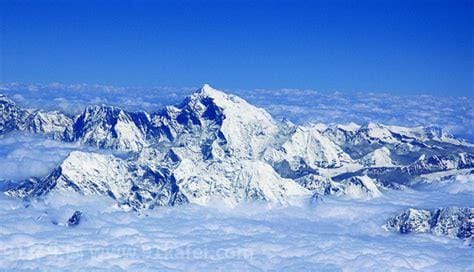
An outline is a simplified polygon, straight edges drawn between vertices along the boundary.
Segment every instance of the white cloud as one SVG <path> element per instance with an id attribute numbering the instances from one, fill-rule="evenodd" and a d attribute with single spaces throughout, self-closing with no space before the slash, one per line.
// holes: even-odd
<path id="1" fill-rule="evenodd" d="M 73 150 L 84 150 L 93 148 L 80 146 L 76 144 L 69 144 L 60 142 L 35 135 L 19 133 L 14 133 L 0 136 L 0 180 L 14 180 L 19 181 L 33 176 L 38 177 L 42 177 L 48 174 Z"/>
<path id="2" fill-rule="evenodd" d="M 249 204 L 235 209 L 223 207 L 209 208 L 190 205 L 181 207 L 163 208 L 139 214 L 122 212 L 110 207 L 113 203 L 107 199 L 70 195 L 66 196 L 52 195 L 44 202 L 34 202 L 27 208 L 20 202 L 0 197 L 0 267 L 12 269 L 79 269 L 154 270 L 158 269 L 178 271 L 189 270 L 205 271 L 223 269 L 227 270 L 280 271 L 314 269 L 332 271 L 376 271 L 382 268 L 392 271 L 461 271 L 474 269 L 471 248 L 462 244 L 461 240 L 422 234 L 403 235 L 387 232 L 381 227 L 387 217 L 413 205 L 428 208 L 440 205 L 455 205 L 462 201 L 466 204 L 473 204 L 468 193 L 448 194 L 441 190 L 428 189 L 423 191 L 391 192 L 378 199 L 370 201 L 352 201 L 328 198 L 316 207 L 269 207 Z M 77 209 L 84 211 L 84 218 L 79 226 L 72 228 L 51 224 L 52 220 L 62 224 Z"/>

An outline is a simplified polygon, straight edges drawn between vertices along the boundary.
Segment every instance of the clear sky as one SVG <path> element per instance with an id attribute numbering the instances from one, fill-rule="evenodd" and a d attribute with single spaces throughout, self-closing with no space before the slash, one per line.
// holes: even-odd
<path id="1" fill-rule="evenodd" d="M 155 1 L 42 1 L 12 1 L 0 0 L 1 26 L 0 82 L 45 83 L 55 82 L 70 83 L 97 83 L 124 86 L 198 86 L 205 82 L 221 88 L 310 88 L 326 91 L 380 91 L 401 94 L 423 93 L 473 96 L 474 72 L 473 63 L 474 9 L 472 0 L 422 1 L 409 0 L 381 1 Z"/>

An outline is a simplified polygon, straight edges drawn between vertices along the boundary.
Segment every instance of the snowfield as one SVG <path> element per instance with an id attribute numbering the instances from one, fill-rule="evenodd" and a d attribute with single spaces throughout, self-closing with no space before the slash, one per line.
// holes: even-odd
<path id="1" fill-rule="evenodd" d="M 299 271 L 303 270 L 338 271 L 472 271 L 474 267 L 474 251 L 468 241 L 427 234 L 412 234 L 404 235 L 385 231 L 382 227 L 388 216 L 394 215 L 409 207 L 435 208 L 442 204 L 448 206 L 473 206 L 474 176 L 463 176 L 462 186 L 457 185 L 458 180 L 444 181 L 442 185 L 425 185 L 418 188 L 402 191 L 391 191 L 376 199 L 362 201 L 327 197 L 321 202 L 310 204 L 308 198 L 299 205 L 286 207 L 263 204 L 245 204 L 232 208 L 220 205 L 209 207 L 190 205 L 175 207 L 162 207 L 140 213 L 126 212 L 116 208 L 110 199 L 79 196 L 50 195 L 46 200 L 28 203 L 0 197 L 0 267 L 15 271 L 28 270 L 82 270 L 86 271 L 107 270 L 148 270 L 177 271 L 189 270 L 262 271 Z M 79 226 L 69 227 L 63 225 L 75 210 L 81 210 L 84 215 Z"/>

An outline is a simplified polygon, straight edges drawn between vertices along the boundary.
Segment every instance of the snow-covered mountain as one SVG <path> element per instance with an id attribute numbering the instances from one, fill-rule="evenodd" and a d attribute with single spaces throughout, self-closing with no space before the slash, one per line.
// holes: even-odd
<path id="1" fill-rule="evenodd" d="M 474 223 L 474 209 L 472 208 L 447 207 L 433 210 L 416 209 L 412 208 L 408 209 L 400 214 L 389 219 L 384 227 L 388 230 L 404 233 L 416 232 L 417 233 L 431 233 L 437 235 L 443 235 L 455 238 L 467 239 L 473 237 Z"/>
<path id="2" fill-rule="evenodd" d="M 24 120 L 27 115 L 26 111 L 23 110 L 16 106 L 16 104 L 11 100 L 3 95 L 0 94 L 0 134 L 1 134 L 20 129 L 20 124 L 24 122 Z"/>
<path id="3" fill-rule="evenodd" d="M 181 193 L 172 174 L 165 168 L 150 168 L 146 165 L 139 165 L 131 161 L 123 160 L 112 155 L 107 155 L 89 152 L 73 151 L 49 176 L 39 179 L 30 179 L 17 188 L 6 192 L 9 196 L 20 197 L 34 196 L 40 197 L 53 191 L 60 192 L 78 192 L 87 195 L 106 195 L 116 200 L 122 208 L 139 210 L 156 206 L 176 205 L 188 202 L 187 198 Z"/>
<path id="4" fill-rule="evenodd" d="M 28 112 L 28 117 L 21 126 L 21 129 L 31 132 L 45 134 L 50 136 L 54 139 L 63 140 L 70 140 L 72 133 L 73 120 L 68 116 L 60 112 L 56 111 L 49 112 L 39 111 L 34 111 L 32 112 Z"/>
<path id="5" fill-rule="evenodd" d="M 148 114 L 144 113 L 130 113 L 116 107 L 101 105 L 103 106 L 90 106 L 85 109 L 82 114 L 75 118 L 71 140 L 86 144 L 103 148 L 109 148 L 130 151 L 138 151 L 142 148 L 147 145 L 146 140 L 146 131 L 150 118 Z"/>
<path id="6" fill-rule="evenodd" d="M 394 165 L 390 156 L 391 154 L 390 150 L 386 147 L 382 147 L 380 148 L 375 150 L 366 155 L 360 160 L 363 165 L 369 167 L 389 167 Z"/>
<path id="7" fill-rule="evenodd" d="M 362 126 L 356 124 L 342 125 L 313 124 L 302 126 L 287 121 L 277 122 L 264 110 L 250 104 L 241 98 L 216 90 L 206 84 L 178 105 L 166 107 L 158 112 L 129 112 L 113 106 L 89 106 L 77 117 L 60 113 L 23 109 L 4 96 L 0 97 L 0 134 L 17 130 L 48 135 L 54 139 L 107 149 L 130 152 L 126 157 L 88 152 L 72 152 L 49 176 L 32 178 L 7 191 L 9 195 L 18 197 L 41 196 L 53 191 L 106 195 L 116 200 L 120 206 L 138 210 L 157 206 L 193 203 L 204 205 L 218 201 L 234 204 L 249 201 L 265 201 L 285 204 L 305 196 L 333 195 L 367 199 L 380 196 L 385 189 L 410 185 L 425 174 L 453 170 L 474 168 L 474 146 L 435 128 L 407 128 L 370 123 Z"/>

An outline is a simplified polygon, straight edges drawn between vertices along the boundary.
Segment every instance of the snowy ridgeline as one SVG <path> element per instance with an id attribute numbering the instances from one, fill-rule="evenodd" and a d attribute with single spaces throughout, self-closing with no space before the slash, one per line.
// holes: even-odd
<path id="1" fill-rule="evenodd" d="M 386 229 L 396 231 L 402 233 L 418 232 L 419 233 L 433 233 L 437 235 L 444 235 L 452 237 L 465 238 L 471 238 L 474 224 L 474 208 L 465 208 L 449 207 L 434 210 L 408 209 L 399 215 L 389 219 L 385 227 Z"/>
<path id="2" fill-rule="evenodd" d="M 286 121 L 276 121 L 265 110 L 255 107 L 239 97 L 221 92 L 206 85 L 177 105 L 168 107 L 156 112 L 129 112 L 113 106 L 90 106 L 74 117 L 60 112 L 24 109 L 6 97 L 0 95 L 0 134 L 24 132 L 43 135 L 55 140 L 86 147 L 97 147 L 95 151 L 73 151 L 48 174 L 23 180 L 9 181 L 5 193 L 10 196 L 24 198 L 42 198 L 54 192 L 64 194 L 101 195 L 111 198 L 121 209 L 141 211 L 159 206 L 170 206 L 186 204 L 211 205 L 222 203 L 233 205 L 256 201 L 281 204 L 295 204 L 312 198 L 315 203 L 328 195 L 352 199 L 369 199 L 381 197 L 387 190 L 407 188 L 428 181 L 449 179 L 459 175 L 469 175 L 474 167 L 474 148 L 472 144 L 456 138 L 437 127 L 420 127 L 410 128 L 370 123 L 363 125 L 352 124 L 338 125 L 313 124 L 302 126 Z"/>

